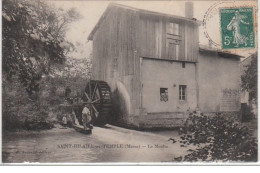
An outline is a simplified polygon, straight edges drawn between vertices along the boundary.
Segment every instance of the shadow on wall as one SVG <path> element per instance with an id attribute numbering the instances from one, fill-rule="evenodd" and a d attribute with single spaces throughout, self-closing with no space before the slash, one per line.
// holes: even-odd
<path id="1" fill-rule="evenodd" d="M 111 123 L 111 124 L 120 125 L 126 124 L 128 121 L 128 117 L 130 110 L 130 97 L 125 87 L 121 82 L 117 82 L 116 84 L 116 88 L 113 92 L 112 90 L 112 95 L 113 113 L 113 117 Z"/>

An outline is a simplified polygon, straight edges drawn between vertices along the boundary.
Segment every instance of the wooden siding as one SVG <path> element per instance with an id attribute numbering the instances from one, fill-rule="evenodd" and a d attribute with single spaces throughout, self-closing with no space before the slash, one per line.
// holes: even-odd
<path id="1" fill-rule="evenodd" d="M 110 7 L 103 19 L 99 23 L 97 28 L 92 37 L 93 37 L 93 79 L 107 81 L 113 92 L 116 88 L 115 82 L 119 81 L 124 84 L 130 96 L 131 104 L 130 115 L 139 115 L 142 107 L 141 102 L 141 94 L 140 92 L 142 87 L 140 71 L 140 57 L 144 57 L 166 59 L 170 59 L 180 61 L 196 62 L 198 54 L 198 40 L 197 25 L 191 22 L 180 19 L 176 21 L 166 17 L 145 17 L 136 10 L 131 10 L 114 6 L 115 7 Z M 173 51 L 175 56 L 169 56 L 168 52 L 170 48 L 168 44 L 166 32 L 169 21 L 171 22 L 179 24 L 179 30 L 178 32 L 182 41 L 175 45 Z"/>
<path id="2" fill-rule="evenodd" d="M 116 39 L 117 35 L 117 27 L 114 26 L 116 23 L 115 15 L 113 13 L 109 12 L 104 20 L 100 25 L 99 28 L 95 34 L 93 38 L 93 73 L 94 79 L 98 80 L 102 80 L 106 81 L 111 80 L 113 73 L 113 67 L 120 67 L 116 64 L 118 63 L 116 59 L 118 54 L 118 52 L 116 42 L 112 41 L 111 37 L 112 38 Z"/>
<path id="3" fill-rule="evenodd" d="M 138 45 L 139 49 L 140 56 L 144 57 L 164 59 L 169 59 L 182 61 L 197 62 L 198 52 L 198 29 L 196 24 L 182 21 L 176 21 L 164 18 L 152 18 L 141 16 L 139 21 L 140 25 L 138 30 L 141 32 L 139 39 L 140 39 L 140 45 Z M 173 34 L 168 31 L 172 29 L 172 25 L 169 24 L 172 23 L 178 25 L 179 31 L 175 32 L 179 34 Z M 178 42 L 176 41 L 181 40 Z"/>
<path id="4" fill-rule="evenodd" d="M 125 86 L 131 98 L 131 103 L 132 107 L 131 112 L 133 114 L 136 108 L 139 109 L 139 94 L 140 86 L 138 82 L 139 80 L 139 75 L 134 75 L 139 73 L 139 56 L 137 56 L 136 47 L 138 31 L 137 32 L 138 19 L 138 15 L 136 11 L 129 10 L 122 8 L 117 7 L 113 7 L 107 14 L 97 30 L 93 36 L 93 76 L 95 80 L 103 80 L 109 83 L 113 90 L 115 85 L 116 84 L 112 82 L 118 81 L 122 82 Z"/>

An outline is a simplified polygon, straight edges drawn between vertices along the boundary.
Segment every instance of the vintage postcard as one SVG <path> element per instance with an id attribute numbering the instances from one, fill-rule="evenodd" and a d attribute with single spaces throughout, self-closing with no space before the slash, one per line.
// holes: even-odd
<path id="1" fill-rule="evenodd" d="M 257 95 L 258 29 L 258 1 L 204 1 L 123 1 L 113 1 L 33 0 L 2 0 L 2 7 L 2 122 L 2 164 L 83 164 L 160 164 L 169 165 L 190 163 L 215 164 L 258 164 L 258 99 Z"/>

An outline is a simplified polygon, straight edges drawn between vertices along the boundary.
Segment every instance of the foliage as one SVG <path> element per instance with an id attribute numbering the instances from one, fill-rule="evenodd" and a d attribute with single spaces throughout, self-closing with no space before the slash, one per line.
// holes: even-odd
<path id="1" fill-rule="evenodd" d="M 84 59 L 68 58 L 64 64 L 54 66 L 51 70 L 50 72 L 50 76 L 57 78 L 63 78 L 69 80 L 72 78 L 78 77 L 82 77 L 86 79 L 91 77 L 91 71 L 92 63 L 90 58 Z"/>
<path id="2" fill-rule="evenodd" d="M 31 0 L 3 0 L 3 10 L 2 14 L 3 26 L 3 81 L 2 86 L 3 92 L 3 104 L 2 108 L 3 122 L 3 128 L 8 130 L 19 129 L 47 129 L 52 127 L 57 120 L 56 117 L 58 111 L 59 104 L 64 102 L 64 97 L 63 90 L 68 85 L 74 93 L 83 89 L 86 83 L 86 79 L 90 77 L 91 62 L 90 57 L 86 57 L 86 52 L 79 52 L 76 58 L 68 58 L 73 49 L 74 53 L 77 47 L 63 39 L 70 24 L 81 17 L 74 8 L 66 11 L 62 9 L 57 9 L 47 4 L 41 0 L 29 1 Z M 84 43 L 80 46 L 84 49 Z M 58 94 L 61 90 L 61 95 Z"/>
<path id="3" fill-rule="evenodd" d="M 64 64 L 53 66 L 53 67 L 50 72 L 50 76 L 53 80 L 52 85 L 55 86 L 55 90 L 60 90 L 56 92 L 64 91 L 67 86 L 72 90 L 72 96 L 76 96 L 82 95 L 82 91 L 83 91 L 87 82 L 87 80 L 91 78 L 91 71 L 92 63 L 90 57 L 85 59 L 68 58 Z"/>
<path id="4" fill-rule="evenodd" d="M 38 99 L 34 99 L 31 95 L 30 98 L 22 89 L 21 83 L 16 80 L 8 81 L 3 76 L 3 113 L 2 111 L 3 119 L 3 128 L 8 130 L 23 129 L 47 129 L 53 126 L 53 124 L 57 122 L 57 116 L 59 112 L 59 104 L 64 103 L 64 91 L 66 86 L 70 87 L 72 91 L 72 96 L 78 95 L 81 96 L 87 81 L 90 77 L 91 73 L 90 74 L 91 63 L 90 59 L 69 59 L 63 64 L 52 66 L 49 76 L 44 76 L 39 82 L 39 90 L 35 96 Z"/>
<path id="5" fill-rule="evenodd" d="M 2 20 L 3 22 L 2 37 L 2 58 L 4 75 L 6 75 L 8 80 L 11 80 L 15 74 L 26 89 L 29 95 L 39 91 L 39 82 L 43 74 L 48 74 L 52 63 L 60 63 L 64 62 L 66 53 L 74 46 L 70 43 L 64 40 L 64 35 L 68 24 L 79 18 L 78 14 L 73 8 L 67 11 L 57 10 L 47 5 L 44 1 L 38 0 L 34 1 L 26 0 L 3 0 Z"/>
<path id="6" fill-rule="evenodd" d="M 252 106 L 245 104 L 243 105 L 241 105 L 242 122 L 248 122 L 252 120 L 252 118 L 253 120 L 255 116 L 253 112 L 252 111 Z"/>
<path id="7" fill-rule="evenodd" d="M 3 103 L 2 108 L 2 112 L 3 130 L 30 129 L 48 129 L 52 127 L 54 122 L 56 121 L 54 116 L 52 112 L 53 106 L 50 106 L 50 103 L 48 103 L 48 100 L 44 100 L 43 97 L 44 93 L 39 92 L 39 99 L 33 100 L 29 98 L 27 93 L 20 89 L 22 87 L 21 83 L 17 80 L 9 81 L 3 78 L 3 82 L 2 103 Z"/>
<path id="8" fill-rule="evenodd" d="M 175 158 L 175 161 L 257 161 L 257 144 L 256 140 L 249 132 L 248 127 L 243 127 L 237 122 L 232 121 L 227 119 L 219 114 L 212 116 L 207 116 L 200 114 L 192 113 L 185 123 L 185 127 L 180 130 L 181 136 L 180 142 L 183 146 L 194 145 L 198 147 L 194 150 L 188 150 L 192 153 L 187 154 L 186 156 L 182 157 Z"/>
<path id="9" fill-rule="evenodd" d="M 257 53 L 256 53 L 252 55 L 252 59 L 250 65 L 247 66 L 247 68 L 241 78 L 242 82 L 242 89 L 248 91 L 249 91 L 249 100 L 257 100 L 257 60 L 258 62 L 257 57 L 258 59 Z"/>

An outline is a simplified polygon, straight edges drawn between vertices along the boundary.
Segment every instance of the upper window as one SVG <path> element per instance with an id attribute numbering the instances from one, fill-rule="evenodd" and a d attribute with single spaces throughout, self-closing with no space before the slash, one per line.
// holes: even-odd
<path id="1" fill-rule="evenodd" d="M 160 88 L 160 101 L 162 101 L 167 102 L 168 100 L 168 88 Z"/>
<path id="2" fill-rule="evenodd" d="M 166 45 L 168 53 L 168 58 L 171 59 L 176 59 L 178 58 L 179 50 L 179 46 L 181 39 L 179 28 L 179 24 L 170 22 L 170 23 L 167 24 L 166 35 L 166 41 L 167 39 Z"/>
<path id="3" fill-rule="evenodd" d="M 169 23 L 169 26 L 167 34 L 179 36 L 179 24 L 175 23 L 171 23 L 173 22 Z"/>
<path id="4" fill-rule="evenodd" d="M 165 33 L 167 33 L 166 37 L 167 35 L 167 40 L 168 44 L 173 44 L 178 45 L 181 40 L 181 37 L 179 33 L 179 24 L 175 23 L 168 23 L 167 28 L 167 32 Z"/>
<path id="5" fill-rule="evenodd" d="M 179 100 L 186 100 L 186 90 L 187 86 L 185 85 L 179 85 Z"/>

